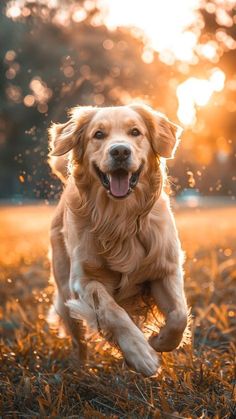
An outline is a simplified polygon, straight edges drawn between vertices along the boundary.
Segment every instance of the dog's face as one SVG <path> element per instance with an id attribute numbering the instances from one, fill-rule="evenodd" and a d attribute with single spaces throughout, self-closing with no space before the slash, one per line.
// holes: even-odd
<path id="1" fill-rule="evenodd" d="M 90 168 L 95 174 L 112 197 L 117 199 L 126 198 L 134 189 L 137 185 L 142 171 L 147 167 L 148 155 L 152 152 L 151 147 L 148 137 L 147 127 L 139 114 L 131 108 L 125 107 L 118 107 L 116 108 L 105 108 L 98 111 L 91 120 L 86 131 L 87 143 L 84 158 L 89 164 Z"/>
<path id="2" fill-rule="evenodd" d="M 177 126 L 173 124 L 166 118 L 160 115 L 147 106 L 141 105 L 132 105 L 109 108 L 94 108 L 90 107 L 76 108 L 72 112 L 70 121 L 62 125 L 53 125 L 50 132 L 53 147 L 52 155 L 63 155 L 74 147 L 74 159 L 89 172 L 95 181 L 99 182 L 113 199 L 125 199 L 138 187 L 140 178 L 147 177 L 151 166 L 151 161 L 156 160 L 157 156 L 168 158 L 172 157 L 177 141 Z"/>

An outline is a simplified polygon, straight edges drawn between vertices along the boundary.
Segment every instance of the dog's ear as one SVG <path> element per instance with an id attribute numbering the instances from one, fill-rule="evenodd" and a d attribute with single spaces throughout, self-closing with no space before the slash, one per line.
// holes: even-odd
<path id="1" fill-rule="evenodd" d="M 178 145 L 180 136 L 183 131 L 181 127 L 174 123 L 169 120 L 166 116 L 161 114 L 154 110 L 150 107 L 146 105 L 132 105 L 132 108 L 140 114 L 144 120 L 148 129 L 153 150 L 156 155 L 169 159 L 174 157 L 175 151 Z"/>
<path id="2" fill-rule="evenodd" d="M 63 124 L 59 124 L 53 123 L 49 129 L 50 156 L 60 156 L 65 154 L 77 145 L 78 145 L 91 118 L 95 111 L 95 108 L 91 107 L 76 107 L 70 111 L 69 115 L 70 117 L 69 121 Z"/>
<path id="3" fill-rule="evenodd" d="M 154 116 L 156 120 L 156 126 L 154 138 L 152 139 L 152 143 L 155 153 L 165 158 L 169 159 L 174 157 L 179 141 L 182 131 L 181 127 L 175 124 L 165 117 L 157 113 Z"/>
<path id="4" fill-rule="evenodd" d="M 79 137 L 76 133 L 76 125 L 73 121 L 69 121 L 64 124 L 59 124 L 53 123 L 49 130 L 49 138 L 50 146 L 51 150 L 50 155 L 55 156 L 60 156 L 65 154 L 71 150 L 79 141 Z"/>

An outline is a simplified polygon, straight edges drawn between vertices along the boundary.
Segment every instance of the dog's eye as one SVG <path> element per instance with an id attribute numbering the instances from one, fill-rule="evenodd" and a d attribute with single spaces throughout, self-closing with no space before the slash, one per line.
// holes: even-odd
<path id="1" fill-rule="evenodd" d="M 99 130 L 95 132 L 94 137 L 94 138 L 99 139 L 104 139 L 105 137 L 105 133 L 103 131 Z"/>
<path id="2" fill-rule="evenodd" d="M 136 137 L 141 135 L 141 133 L 137 128 L 133 128 L 130 133 L 131 135 Z"/>

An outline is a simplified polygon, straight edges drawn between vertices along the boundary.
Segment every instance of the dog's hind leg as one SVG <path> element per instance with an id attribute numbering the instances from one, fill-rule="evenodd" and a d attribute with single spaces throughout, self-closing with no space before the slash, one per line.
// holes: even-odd
<path id="1" fill-rule="evenodd" d="M 64 303 L 70 298 L 71 298 L 69 286 L 70 268 L 70 260 L 66 248 L 62 232 L 63 222 L 63 216 L 62 205 L 60 202 L 52 222 L 51 231 L 52 264 L 52 271 L 58 290 L 55 309 L 62 319 L 66 328 L 67 332 L 71 335 L 73 344 L 78 352 L 80 361 L 86 360 L 87 350 L 87 346 L 84 339 L 85 331 L 85 327 L 82 321 L 77 321 L 70 317 L 69 310 Z"/>

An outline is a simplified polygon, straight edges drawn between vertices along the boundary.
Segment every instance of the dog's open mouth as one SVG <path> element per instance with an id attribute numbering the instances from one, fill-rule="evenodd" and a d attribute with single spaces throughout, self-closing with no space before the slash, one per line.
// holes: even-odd
<path id="1" fill-rule="evenodd" d="M 110 193 L 113 197 L 118 198 L 124 198 L 128 196 L 133 190 L 137 184 L 139 179 L 140 174 L 142 170 L 142 164 L 136 172 L 132 173 L 122 168 L 117 169 L 112 171 L 108 173 L 105 173 L 100 170 L 96 164 L 94 164 L 94 168 L 102 184 Z"/>

